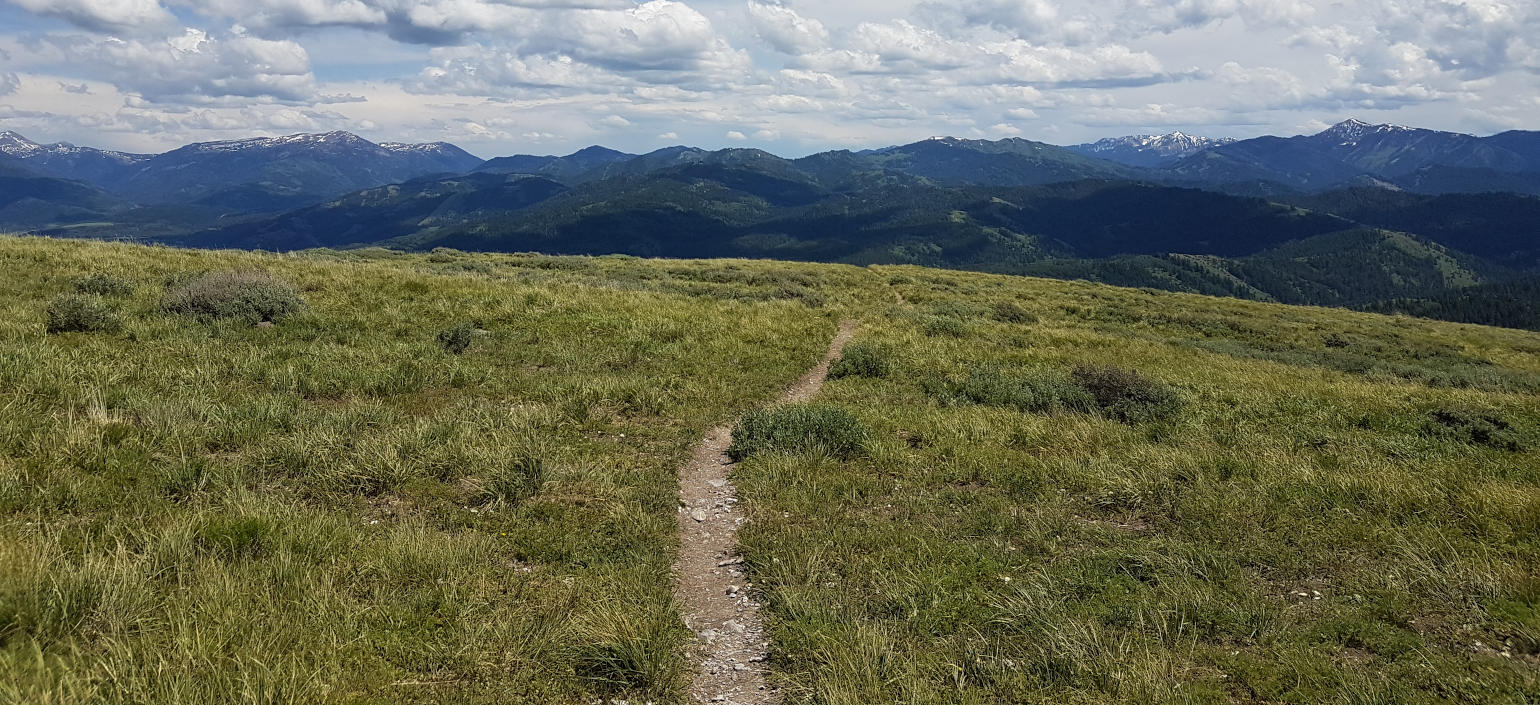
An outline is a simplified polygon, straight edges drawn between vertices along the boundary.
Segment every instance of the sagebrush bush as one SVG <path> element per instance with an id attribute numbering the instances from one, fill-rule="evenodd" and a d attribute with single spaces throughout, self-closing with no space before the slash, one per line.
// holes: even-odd
<path id="1" fill-rule="evenodd" d="M 122 329 L 123 321 L 120 315 L 98 296 L 81 294 L 64 294 L 53 299 L 46 310 L 46 331 L 51 334 L 74 332 L 96 332 L 113 333 Z"/>
<path id="2" fill-rule="evenodd" d="M 1096 406 L 1104 413 L 1113 418 L 1126 423 L 1165 419 L 1176 414 L 1182 406 L 1181 397 L 1172 389 L 1133 370 L 1108 366 L 1080 365 L 1072 373 L 1073 379 L 1094 398 Z"/>
<path id="3" fill-rule="evenodd" d="M 471 323 L 463 323 L 440 331 L 437 336 L 437 341 L 446 352 L 457 355 L 462 354 L 468 350 L 474 341 L 478 330 L 477 326 Z"/>
<path id="4" fill-rule="evenodd" d="M 101 296 L 126 296 L 132 294 L 136 287 L 130 280 L 117 275 L 102 273 L 95 273 L 76 280 L 73 287 L 77 293 Z"/>
<path id="5" fill-rule="evenodd" d="M 293 286 L 261 271 L 208 272 L 167 286 L 161 308 L 168 313 L 191 316 L 203 319 L 234 319 L 255 322 L 274 322 L 303 311 L 305 303 Z"/>
<path id="6" fill-rule="evenodd" d="M 1003 301 L 993 306 L 993 317 L 1000 322 L 1016 324 L 1032 324 L 1038 322 L 1038 317 L 1034 314 L 1012 301 Z"/>
<path id="7" fill-rule="evenodd" d="M 433 249 L 426 259 L 431 263 L 439 263 L 437 264 L 456 262 L 467 254 L 457 249 L 442 247 L 438 247 Z"/>
<path id="8" fill-rule="evenodd" d="M 1038 371 L 1025 375 L 1009 375 L 997 368 L 987 367 L 973 370 L 960 384 L 934 378 L 925 383 L 931 394 L 945 404 L 970 403 L 1016 409 L 1031 413 L 1051 413 L 1059 411 L 1087 412 L 1095 409 L 1095 400 L 1089 392 L 1061 373 L 1049 370 Z"/>
<path id="9" fill-rule="evenodd" d="M 894 349 L 890 346 L 877 343 L 856 343 L 847 347 L 840 358 L 831 365 L 829 372 L 829 378 L 859 377 L 880 378 L 888 376 L 893 370 Z"/>
<path id="10" fill-rule="evenodd" d="M 761 452 L 788 452 L 821 451 L 840 458 L 850 458 L 863 454 L 869 433 L 868 428 L 849 412 L 839 408 L 811 405 L 789 405 L 754 411 L 744 416 L 734 429 L 728 454 L 735 462 Z"/>

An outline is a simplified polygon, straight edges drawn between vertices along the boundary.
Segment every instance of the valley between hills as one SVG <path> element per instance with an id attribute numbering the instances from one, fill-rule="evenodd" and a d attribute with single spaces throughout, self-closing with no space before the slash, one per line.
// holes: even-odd
<path id="1" fill-rule="evenodd" d="M 0 231 L 223 248 L 287 251 L 381 247 L 405 251 L 455 250 L 685 258 L 721 257 L 932 267 L 1058 278 L 1295 304 L 1332 306 L 1531 329 L 1540 321 L 1540 244 L 1540 133 L 1515 131 L 1485 137 L 1348 120 L 1315 135 L 1216 140 L 1182 134 L 1117 138 L 1067 148 L 1017 138 L 995 141 L 938 138 L 884 149 L 825 152 L 788 160 L 759 150 L 670 147 L 639 156 L 595 146 L 566 156 L 519 155 L 482 160 L 450 144 L 375 143 L 344 132 L 197 144 L 157 155 L 126 154 L 64 144 L 41 145 L 12 132 L 0 135 Z"/>

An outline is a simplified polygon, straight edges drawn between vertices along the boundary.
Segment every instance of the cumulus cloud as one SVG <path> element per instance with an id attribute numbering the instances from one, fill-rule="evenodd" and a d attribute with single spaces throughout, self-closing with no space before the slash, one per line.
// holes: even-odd
<path id="1" fill-rule="evenodd" d="M 175 23 L 174 17 L 156 0 L 9 0 L 14 4 L 32 13 L 60 18 L 87 29 L 104 32 L 117 32 L 134 29 L 171 26 Z"/>
<path id="2" fill-rule="evenodd" d="M 656 0 L 624 10 L 583 9 L 554 13 L 531 22 L 500 46 L 479 44 L 434 49 L 431 64 L 409 83 L 413 90 L 424 93 L 445 92 L 467 95 L 513 97 L 590 92 L 640 91 L 643 86 L 697 90 L 722 90 L 749 74 L 753 66 L 746 53 L 732 47 L 716 33 L 708 18 L 686 5 L 669 0 Z"/>
<path id="3" fill-rule="evenodd" d="M 539 32 L 528 38 L 528 45 L 536 49 L 556 50 L 569 49 L 576 56 L 596 65 L 618 70 L 658 70 L 681 71 L 727 68 L 739 63 L 746 68 L 748 60 L 718 35 L 708 18 L 684 3 L 670 0 L 654 0 L 626 10 L 582 10 L 550 14 Z"/>
<path id="4" fill-rule="evenodd" d="M 1531 98 L 1540 80 L 1540 5 L 1532 0 L 1386 0 L 1369 4 L 1318 0 L 849 0 L 837 4 L 790 0 L 0 0 L 90 31 L 57 33 L 51 20 L 0 31 L 0 91 L 12 112 L 60 113 L 59 121 L 105 130 L 216 133 L 261 129 L 378 129 L 384 137 L 462 138 L 475 143 L 628 139 L 636 149 L 664 141 L 805 143 L 813 147 L 872 144 L 940 133 L 1047 138 L 1056 130 L 1086 138 L 1104 136 L 1103 128 L 1230 125 L 1233 134 L 1259 123 L 1288 127 L 1334 122 L 1345 114 L 1409 108 L 1462 125 L 1533 126 Z M 368 103 L 338 103 L 343 93 L 368 96 Z"/>
<path id="5" fill-rule="evenodd" d="M 818 20 L 805 18 L 789 7 L 758 2 L 749 2 L 748 7 L 749 18 L 759 38 L 779 52 L 792 55 L 820 50 L 828 45 L 830 34 L 824 24 Z"/>
<path id="6" fill-rule="evenodd" d="M 511 50 L 477 46 L 436 49 L 432 52 L 433 64 L 407 85 L 417 92 L 486 96 L 534 95 L 544 93 L 566 93 L 599 90 L 616 84 L 618 78 L 565 55 L 545 56 L 522 56 Z"/>
<path id="7" fill-rule="evenodd" d="M 186 29 L 184 33 L 168 40 L 152 41 L 72 35 L 51 35 L 36 42 L 31 60 L 86 67 L 96 76 L 152 102 L 206 103 L 227 99 L 252 99 L 301 103 L 323 101 L 311 70 L 307 52 L 293 41 L 275 41 L 237 35 L 216 37 L 197 29 Z"/>

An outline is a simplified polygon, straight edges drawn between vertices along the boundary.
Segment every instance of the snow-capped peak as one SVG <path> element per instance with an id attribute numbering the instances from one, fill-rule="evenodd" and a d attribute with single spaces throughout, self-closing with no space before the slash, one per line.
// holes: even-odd
<path id="1" fill-rule="evenodd" d="M 1353 146 L 1368 136 L 1378 134 L 1413 132 L 1417 129 L 1393 124 L 1372 124 L 1354 118 L 1350 118 L 1337 124 L 1316 136 L 1333 140 L 1342 146 Z"/>
<path id="2" fill-rule="evenodd" d="M 444 142 L 418 143 L 382 142 L 377 145 L 388 151 L 396 153 L 411 152 L 440 152 L 446 150 L 450 145 Z"/>
<path id="3" fill-rule="evenodd" d="M 34 154 L 45 149 L 42 145 L 34 142 L 17 133 L 8 130 L 0 133 L 0 152 L 12 156 L 25 156 Z"/>
<path id="4" fill-rule="evenodd" d="M 1194 136 L 1178 131 L 1163 135 L 1140 135 L 1103 139 L 1085 146 L 1090 153 L 1103 153 L 1129 151 L 1149 152 L 1165 157 L 1184 157 L 1214 147 L 1230 143 L 1236 140 L 1226 138 L 1222 139 Z"/>
<path id="5" fill-rule="evenodd" d="M 378 146 L 351 133 L 342 131 L 336 131 L 325 133 L 305 133 L 276 137 L 264 137 L 201 143 L 190 145 L 185 149 L 201 152 L 233 152 L 254 149 L 264 149 L 298 145 L 307 146 Z"/>

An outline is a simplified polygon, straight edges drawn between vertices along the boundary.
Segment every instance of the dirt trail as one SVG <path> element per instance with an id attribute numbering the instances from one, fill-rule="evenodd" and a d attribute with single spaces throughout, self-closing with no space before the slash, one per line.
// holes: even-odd
<path id="1" fill-rule="evenodd" d="M 731 441 L 731 427 L 723 426 L 712 429 L 694 450 L 691 460 L 679 470 L 682 504 L 679 514 L 681 553 L 675 568 L 676 581 L 675 594 L 682 608 L 687 626 L 697 635 L 693 655 L 698 665 L 690 692 L 695 702 L 746 705 L 764 705 L 780 701 L 766 681 L 768 645 L 754 592 L 746 582 L 735 536 L 744 521 L 729 475 L 733 465 L 725 453 Z M 780 404 L 807 402 L 822 388 L 832 361 L 838 357 L 859 326 L 855 321 L 843 321 L 824 359 L 780 397 Z"/>

